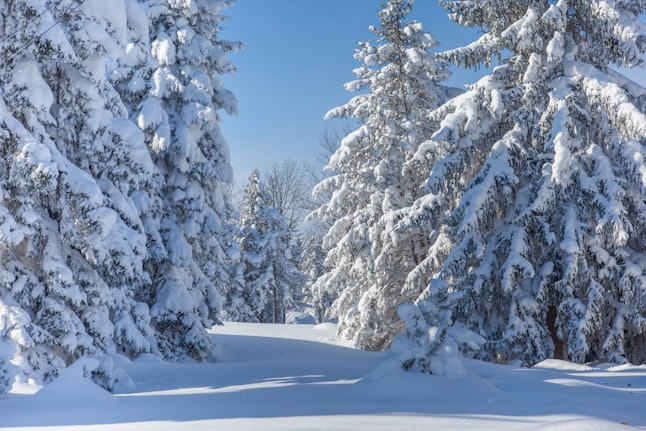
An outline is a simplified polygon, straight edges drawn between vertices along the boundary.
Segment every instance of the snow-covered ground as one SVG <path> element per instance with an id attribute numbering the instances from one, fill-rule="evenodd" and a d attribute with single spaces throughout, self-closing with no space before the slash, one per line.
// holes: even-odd
<path id="1" fill-rule="evenodd" d="M 334 340 L 334 326 L 230 324 L 212 330 L 219 349 L 219 362 L 206 364 L 170 364 L 149 356 L 131 362 L 123 358 L 114 358 L 132 379 L 132 384 L 112 396 L 82 377 L 80 364 L 73 365 L 56 380 L 41 390 L 30 385 L 16 385 L 8 397 L 0 402 L 0 428 L 25 431 L 45 429 L 78 430 L 153 430 L 157 431 L 246 430 L 272 431 L 299 430 L 540 430 L 574 431 L 646 429 L 646 366 L 582 366 L 561 361 L 547 361 L 528 369 L 469 361 L 465 376 L 454 378 L 404 373 L 390 365 L 388 353 L 373 353 L 351 349 Z"/>

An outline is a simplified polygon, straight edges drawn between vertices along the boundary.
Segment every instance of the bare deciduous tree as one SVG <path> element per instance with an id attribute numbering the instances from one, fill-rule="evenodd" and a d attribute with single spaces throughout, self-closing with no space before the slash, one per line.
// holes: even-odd
<path id="1" fill-rule="evenodd" d="M 308 200 L 310 193 L 305 180 L 304 170 L 296 161 L 289 159 L 279 162 L 273 162 L 267 171 L 263 173 L 263 178 L 267 191 L 280 215 L 286 218 L 289 228 L 293 230 L 298 228 L 298 226 L 305 218 L 307 211 L 304 207 L 304 203 Z"/>

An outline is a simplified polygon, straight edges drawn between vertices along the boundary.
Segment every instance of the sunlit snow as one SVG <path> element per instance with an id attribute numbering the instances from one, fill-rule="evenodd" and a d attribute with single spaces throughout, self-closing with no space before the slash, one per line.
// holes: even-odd
<path id="1" fill-rule="evenodd" d="M 570 431 L 646 429 L 646 366 L 581 365 L 555 360 L 545 361 L 529 369 L 471 361 L 466 361 L 466 375 L 456 378 L 406 373 L 390 364 L 390 354 L 355 350 L 334 339 L 335 325 L 273 325 L 228 323 L 210 331 L 218 346 L 219 362 L 204 364 L 171 364 L 147 354 L 132 362 L 120 356 L 113 359 L 131 376 L 132 382 L 112 395 L 82 377 L 82 362 L 65 370 L 58 379 L 35 394 L 36 387 L 27 383 L 16 384 L 6 399 L 0 401 L 0 429 L 28 431 L 47 429 L 87 430 L 237 430 L 408 430 L 553 430 Z"/>

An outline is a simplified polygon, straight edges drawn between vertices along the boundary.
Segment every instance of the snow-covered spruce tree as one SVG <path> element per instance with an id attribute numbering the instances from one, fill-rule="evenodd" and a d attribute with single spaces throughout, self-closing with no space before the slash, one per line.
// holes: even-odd
<path id="1" fill-rule="evenodd" d="M 443 1 L 452 18 L 462 25 L 482 27 L 488 31 L 473 44 L 441 54 L 445 59 L 459 65 L 473 66 L 510 52 L 499 67 L 435 113 L 443 122 L 431 141 L 419 149 L 416 160 L 436 160 L 426 186 L 427 194 L 409 209 L 408 223 L 430 225 L 432 245 L 424 262 L 410 275 L 409 281 L 432 274 L 428 290 L 420 302 L 420 311 L 436 308 L 424 317 L 434 321 L 447 309 L 455 331 L 465 326 L 488 339 L 479 357 L 490 360 L 521 360 L 530 364 L 548 357 L 564 357 L 577 362 L 597 360 L 644 362 L 646 358 L 646 168 L 644 164 L 646 133 L 646 90 L 620 75 L 611 66 L 636 66 L 642 64 L 646 40 L 638 15 L 646 9 L 646 0 L 605 2 L 592 0 L 527 1 Z M 429 333 L 422 331 L 415 337 L 409 329 L 408 338 L 422 346 Z M 413 353 L 409 367 L 430 371 Z M 441 307 L 426 307 L 429 301 Z"/>
<path id="2" fill-rule="evenodd" d="M 246 320 L 264 323 L 284 323 L 286 310 L 293 304 L 291 290 L 295 283 L 299 282 L 302 278 L 294 263 L 294 257 L 291 252 L 291 246 L 289 242 L 290 232 L 287 221 L 278 211 L 260 178 L 259 170 L 254 170 L 243 192 L 243 200 L 240 212 L 240 237 L 239 242 L 245 283 L 240 297 L 230 299 L 231 304 L 240 303 L 248 304 L 254 318 Z"/>
<path id="3" fill-rule="evenodd" d="M 148 35 L 137 38 L 142 48 L 148 41 L 146 62 L 132 73 L 124 73 L 116 78 L 122 80 L 130 106 L 134 108 L 133 116 L 146 136 L 146 142 L 161 177 L 161 188 L 155 199 L 140 204 L 140 211 L 145 213 L 150 246 L 154 249 L 145 267 L 153 277 L 152 288 L 144 297 L 150 306 L 152 323 L 160 336 L 160 349 L 166 357 L 204 359 L 212 349 L 205 328 L 217 322 L 223 293 L 232 275 L 229 270 L 235 244 L 229 219 L 233 210 L 229 195 L 229 186 L 232 176 L 228 146 L 219 129 L 219 111 L 223 108 L 229 115 L 237 111 L 237 101 L 223 86 L 218 76 L 236 70 L 226 54 L 237 49 L 240 44 L 219 40 L 223 18 L 221 10 L 233 3 L 229 0 L 179 2 L 167 0 L 141 0 L 149 22 Z M 140 20 L 131 20 L 130 31 L 141 35 Z"/>
<path id="4" fill-rule="evenodd" d="M 18 1 L 0 4 L 3 63 L 1 67 L 0 133 L 2 157 L 0 173 L 0 211 L 1 215 L 0 262 L 2 281 L 0 288 L 0 343 L 9 344 L 13 357 L 9 358 L 23 374 L 47 382 L 62 368 L 83 355 L 97 356 L 117 351 L 131 356 L 154 348 L 147 307 L 136 300 L 136 295 L 149 281 L 143 267 L 146 240 L 141 223 L 132 201 L 132 195 L 145 190 L 154 167 L 145 147 L 142 133 L 125 117 L 126 112 L 118 96 L 105 77 L 105 63 L 123 56 L 127 42 L 123 24 L 126 12 L 124 1 L 113 2 L 108 8 L 96 1 L 62 1 L 52 5 L 42 1 Z M 110 385 L 110 376 L 103 375 L 105 385 Z"/>
<path id="5" fill-rule="evenodd" d="M 292 274 L 289 284 L 290 294 L 293 301 L 292 306 L 293 311 L 304 311 L 308 305 L 306 299 L 308 295 L 307 288 L 307 278 L 304 273 L 303 268 L 305 256 L 303 248 L 306 228 L 303 221 L 310 210 L 311 190 L 307 186 L 305 166 L 289 159 L 280 162 L 274 162 L 261 174 L 261 180 L 273 206 L 281 217 L 285 220 L 284 240 L 288 245 L 290 256 L 290 264 L 295 267 L 290 270 Z"/>
<path id="6" fill-rule="evenodd" d="M 325 253 L 322 248 L 321 239 L 322 238 L 313 233 L 305 235 L 304 241 L 302 257 L 299 268 L 305 278 L 305 287 L 304 291 L 308 303 L 311 307 L 313 311 L 314 317 L 318 323 L 323 323 L 326 319 L 327 310 L 330 308 L 335 298 L 327 291 L 320 291 L 314 288 L 317 279 L 325 273 Z"/>
<path id="7" fill-rule="evenodd" d="M 317 216 L 333 224 L 326 236 L 324 247 L 329 250 L 326 261 L 329 270 L 316 282 L 315 290 L 339 296 L 329 311 L 339 319 L 338 336 L 353 341 L 357 347 L 374 350 L 383 349 L 402 328 L 396 312 L 397 306 L 410 294 L 402 291 L 403 282 L 409 271 L 423 259 L 426 248 L 423 237 L 393 242 L 389 237 L 389 227 L 396 211 L 411 204 L 417 196 L 419 183 L 423 182 L 415 169 L 404 172 L 402 168 L 421 142 L 430 137 L 432 128 L 425 116 L 447 98 L 447 89 L 438 84 L 448 73 L 429 51 L 438 44 L 430 34 L 423 32 L 421 23 L 406 21 L 413 4 L 413 0 L 392 0 L 383 4 L 379 13 L 380 27 L 370 27 L 379 44 L 360 43 L 354 57 L 363 65 L 354 71 L 358 79 L 345 85 L 349 91 L 366 91 L 351 99 L 348 103 L 329 112 L 326 117 L 355 118 L 362 126 L 347 136 L 326 167 L 337 173 L 316 186 L 315 193 L 331 193 L 331 197 L 318 211 Z"/>
<path id="8" fill-rule="evenodd" d="M 251 308 L 245 289 L 245 276 L 244 271 L 245 267 L 245 263 L 242 259 L 242 254 L 240 254 L 240 259 L 234 264 L 235 271 L 230 278 L 228 288 L 225 293 L 225 298 L 224 302 L 222 319 L 227 321 L 242 322 L 257 322 L 257 319 Z"/>
<path id="9" fill-rule="evenodd" d="M 255 320 L 248 304 L 243 301 L 242 293 L 244 289 L 245 282 L 244 275 L 244 264 L 240 250 L 239 241 L 241 233 L 239 226 L 239 215 L 237 211 L 231 213 L 229 219 L 225 220 L 227 231 L 231 233 L 226 235 L 225 239 L 232 242 L 225 243 L 227 248 L 227 255 L 229 268 L 228 273 L 228 278 L 225 289 L 223 292 L 223 303 L 222 307 L 221 320 L 226 321 L 235 321 L 246 322 Z"/>

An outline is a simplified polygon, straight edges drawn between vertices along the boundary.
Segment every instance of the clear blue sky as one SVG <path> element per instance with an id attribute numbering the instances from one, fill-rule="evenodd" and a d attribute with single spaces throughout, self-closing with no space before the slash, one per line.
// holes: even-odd
<path id="1" fill-rule="evenodd" d="M 378 24 L 379 0 L 238 0 L 223 13 L 231 18 L 221 35 L 224 39 L 241 41 L 248 47 L 232 57 L 239 70 L 234 76 L 224 78 L 225 85 L 238 97 L 240 107 L 238 116 L 230 117 L 223 113 L 222 130 L 231 150 L 235 181 L 243 185 L 255 166 L 262 169 L 274 162 L 288 159 L 314 162 L 314 155 L 319 149 L 319 138 L 324 129 L 338 127 L 338 120 L 323 121 L 323 117 L 327 111 L 348 101 L 351 96 L 342 86 L 355 78 L 351 71 L 360 64 L 352 57 L 358 41 L 375 40 L 367 26 Z M 460 27 L 449 19 L 437 0 L 417 0 L 411 17 L 424 24 L 425 30 L 430 31 L 445 49 L 461 46 L 475 40 L 479 34 L 477 30 Z M 473 82 L 485 72 L 464 71 L 457 69 L 448 83 L 457 86 Z M 646 84 L 646 72 L 639 70 L 628 74 L 634 79 Z"/>
<path id="2" fill-rule="evenodd" d="M 231 18 L 221 35 L 223 39 L 241 41 L 248 47 L 232 57 L 239 70 L 234 76 L 224 78 L 225 85 L 237 96 L 240 106 L 238 116 L 230 117 L 223 113 L 222 130 L 231 150 L 234 173 L 237 182 L 245 183 L 254 166 L 263 169 L 274 161 L 289 159 L 300 161 L 314 161 L 314 154 L 319 150 L 319 137 L 326 127 L 338 127 L 338 120 L 323 121 L 323 117 L 327 111 L 348 101 L 353 94 L 342 88 L 345 83 L 354 79 L 352 70 L 360 65 L 353 57 L 358 41 L 375 40 L 367 26 L 378 24 L 379 0 L 238 0 L 223 13 Z M 451 22 L 436 0 L 417 0 L 412 17 L 423 23 L 426 30 L 431 32 L 445 48 L 459 46 L 476 38 L 477 31 L 464 29 Z M 453 76 L 450 82 L 457 84 L 469 82 L 461 72 L 459 76 Z"/>

